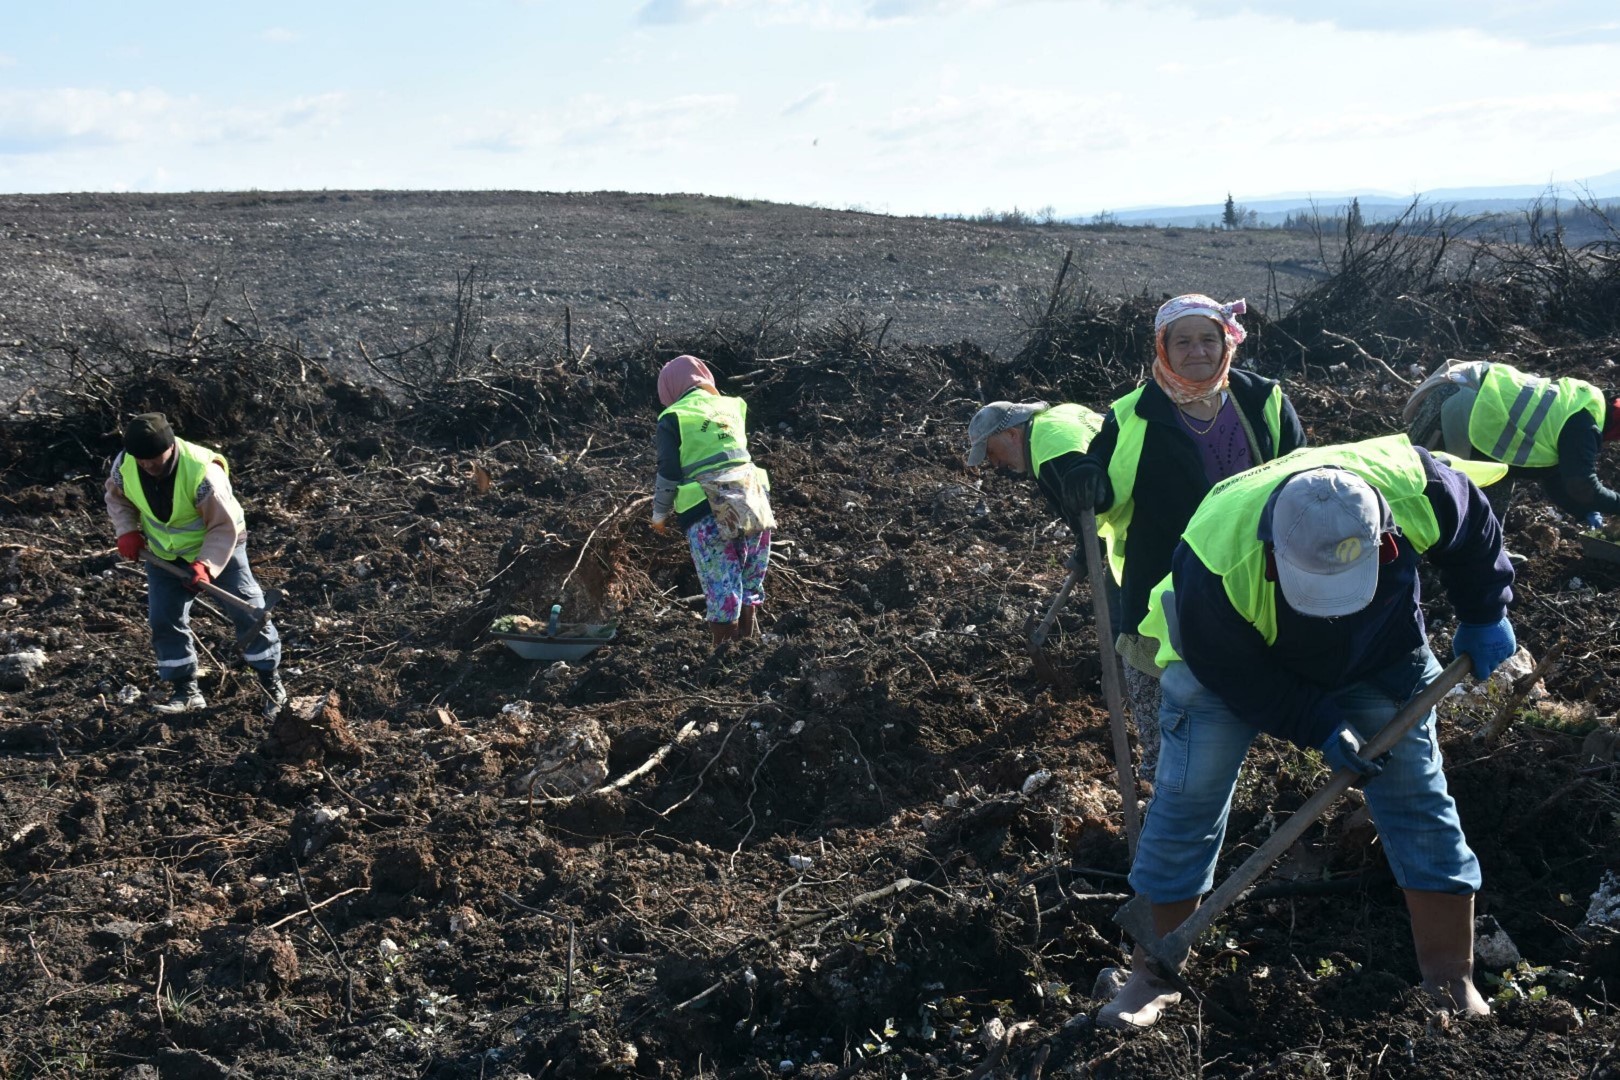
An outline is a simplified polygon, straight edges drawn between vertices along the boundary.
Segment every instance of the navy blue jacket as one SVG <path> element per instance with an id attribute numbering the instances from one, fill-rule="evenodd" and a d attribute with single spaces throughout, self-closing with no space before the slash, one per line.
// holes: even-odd
<path id="1" fill-rule="evenodd" d="M 1620 494 L 1605 486 L 1598 478 L 1597 464 L 1602 444 L 1602 431 L 1589 413 L 1583 411 L 1567 420 L 1558 438 L 1558 462 L 1555 466 L 1533 469 L 1520 467 L 1510 468 L 1510 477 L 1539 480 L 1550 501 L 1568 513 L 1580 517 L 1594 511 L 1604 514 L 1620 513 Z"/>
<path id="2" fill-rule="evenodd" d="M 1276 643 L 1267 646 L 1259 631 L 1232 608 L 1221 578 L 1209 570 L 1185 543 L 1178 546 L 1171 562 L 1180 654 L 1201 684 L 1221 698 L 1241 720 L 1302 746 L 1319 747 L 1343 722 L 1334 692 L 1360 682 L 1370 682 L 1392 699 L 1404 703 L 1419 687 L 1427 643 L 1415 546 L 1401 535 L 1396 559 L 1380 566 L 1378 587 L 1371 603 L 1361 611 L 1338 618 L 1307 617 L 1292 610 L 1278 593 Z M 1512 595 L 1513 570 L 1503 548 L 1501 529 L 1483 493 L 1464 475 L 1436 461 L 1427 451 L 1416 447 L 1428 479 L 1425 491 L 1439 525 L 1439 538 L 1424 554 L 1437 569 L 1460 622 L 1493 624 L 1503 616 Z"/>

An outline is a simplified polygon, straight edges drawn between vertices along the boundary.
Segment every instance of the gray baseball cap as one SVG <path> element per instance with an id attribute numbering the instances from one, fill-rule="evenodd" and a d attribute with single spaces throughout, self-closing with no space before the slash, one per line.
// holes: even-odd
<path id="1" fill-rule="evenodd" d="M 970 447 L 966 461 L 968 466 L 976 467 L 984 462 L 987 451 L 986 441 L 1000 432 L 1026 423 L 1034 416 L 1051 408 L 1045 401 L 1018 403 L 998 400 L 984 406 L 975 413 L 969 424 Z"/>
<path id="2" fill-rule="evenodd" d="M 1371 602 L 1378 586 L 1381 541 L 1389 515 L 1381 496 L 1360 476 L 1340 468 L 1317 468 L 1291 476 L 1279 490 L 1273 506 L 1272 533 L 1279 586 L 1288 605 L 1303 615 L 1326 618 L 1346 615 L 1362 610 Z"/>

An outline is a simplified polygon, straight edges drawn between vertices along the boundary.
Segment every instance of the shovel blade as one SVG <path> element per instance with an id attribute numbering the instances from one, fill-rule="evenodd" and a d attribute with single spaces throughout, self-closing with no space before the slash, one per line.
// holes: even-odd
<path id="1" fill-rule="evenodd" d="M 1174 941 L 1159 937 L 1154 924 L 1151 903 L 1146 895 L 1139 894 L 1118 909 L 1113 920 L 1165 970 L 1178 973 L 1187 961 L 1190 950 L 1184 947 L 1178 947 Z"/>

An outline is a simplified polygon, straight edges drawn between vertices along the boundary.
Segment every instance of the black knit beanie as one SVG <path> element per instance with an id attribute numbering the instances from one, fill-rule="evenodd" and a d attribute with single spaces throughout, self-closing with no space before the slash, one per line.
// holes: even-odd
<path id="1" fill-rule="evenodd" d="M 124 428 L 124 444 L 126 452 L 137 459 L 150 459 L 159 457 L 175 443 L 175 433 L 163 413 L 147 413 L 134 416 Z"/>

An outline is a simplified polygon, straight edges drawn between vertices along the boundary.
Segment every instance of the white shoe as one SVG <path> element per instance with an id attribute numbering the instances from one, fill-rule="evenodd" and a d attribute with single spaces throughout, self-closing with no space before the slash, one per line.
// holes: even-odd
<path id="1" fill-rule="evenodd" d="M 1145 966 L 1138 966 L 1112 1000 L 1098 1012 L 1096 1019 L 1098 1025 L 1123 1030 L 1147 1029 L 1157 1023 L 1165 1010 L 1181 1002 L 1181 994 L 1168 983 L 1151 974 Z"/>

